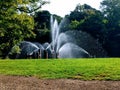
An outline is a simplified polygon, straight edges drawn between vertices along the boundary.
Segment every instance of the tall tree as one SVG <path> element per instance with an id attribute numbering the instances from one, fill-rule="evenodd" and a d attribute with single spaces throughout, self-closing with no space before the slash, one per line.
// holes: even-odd
<path id="1" fill-rule="evenodd" d="M 78 4 L 75 9 L 70 15 L 70 17 L 69 17 L 71 21 L 70 26 L 71 29 L 75 29 L 85 31 L 89 33 L 93 36 L 98 38 L 100 33 L 101 33 L 102 30 L 104 25 L 103 26 L 104 22 L 103 24 L 103 18 L 104 18 L 102 14 L 99 10 L 97 10 L 86 4 L 82 5 Z"/>
<path id="2" fill-rule="evenodd" d="M 23 40 L 25 39 L 23 38 L 27 38 L 35 36 L 35 35 L 32 30 L 33 30 L 34 26 L 34 19 L 26 13 L 28 12 L 31 13 L 36 10 L 40 8 L 40 6 L 44 4 L 45 3 L 40 2 L 40 1 L 43 1 L 41 0 L 2 0 L 0 2 L 0 56 L 1 56 L 5 57 L 9 51 L 11 47 L 18 43 L 19 42 Z M 35 2 L 39 1 L 40 5 L 36 8 L 37 3 Z M 34 5 L 35 7 L 30 7 L 30 5 Z"/>
<path id="3" fill-rule="evenodd" d="M 101 8 L 105 17 L 107 22 L 105 23 L 106 27 L 106 28 L 105 32 L 104 30 L 106 39 L 105 42 L 105 46 L 108 52 L 109 56 L 118 57 L 120 56 L 120 48 L 119 50 L 120 46 L 120 35 L 119 37 L 120 33 L 120 0 L 103 0 L 101 3 Z"/>
<path id="4" fill-rule="evenodd" d="M 106 28 L 110 28 L 108 29 L 113 30 L 120 29 L 120 0 L 103 0 L 103 2 L 101 2 L 101 8 L 105 17 L 108 19 L 108 25 L 107 23 L 108 27 Z"/>
<path id="5" fill-rule="evenodd" d="M 50 17 L 51 13 L 50 15 L 49 11 L 38 11 L 40 12 L 36 12 L 34 16 L 35 24 L 36 22 L 34 31 L 36 34 L 36 38 L 32 40 L 35 41 L 42 43 L 49 42 L 50 42 Z"/>
<path id="6" fill-rule="evenodd" d="M 33 15 L 35 22 L 35 27 L 34 31 L 36 35 L 36 38 L 33 38 L 32 41 L 36 41 L 41 43 L 50 42 L 51 42 L 51 35 L 50 30 L 51 28 L 50 25 L 51 27 L 50 23 L 50 19 L 51 15 L 49 11 L 43 10 L 41 11 L 35 12 L 35 14 Z M 59 23 L 60 23 L 60 22 L 62 18 L 61 17 L 54 14 L 53 17 L 57 19 Z"/>

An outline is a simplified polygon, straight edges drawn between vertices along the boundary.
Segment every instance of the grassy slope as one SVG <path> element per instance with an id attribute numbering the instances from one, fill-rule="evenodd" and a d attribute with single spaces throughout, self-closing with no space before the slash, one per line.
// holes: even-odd
<path id="1" fill-rule="evenodd" d="M 94 59 L 61 59 L 55 60 L 57 59 L 51 60 L 17 60 L 0 60 L 0 74 L 7 75 L 11 75 L 34 76 L 41 78 L 50 78 L 48 79 L 53 78 L 51 79 L 60 78 L 70 78 L 74 79 L 89 80 L 120 80 L 120 59 L 118 58 L 102 58 L 96 59 L 96 58 Z"/>

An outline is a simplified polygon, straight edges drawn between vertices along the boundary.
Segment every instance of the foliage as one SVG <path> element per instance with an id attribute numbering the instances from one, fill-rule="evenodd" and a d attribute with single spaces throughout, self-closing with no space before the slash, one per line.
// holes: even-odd
<path id="1" fill-rule="evenodd" d="M 108 26 L 109 26 L 111 27 L 107 27 L 112 30 L 116 30 L 116 29 L 120 28 L 120 11 L 119 13 L 120 7 L 120 0 L 103 0 L 102 4 L 101 2 L 101 7 L 103 12 L 105 16 L 108 20 Z"/>
<path id="2" fill-rule="evenodd" d="M 27 15 L 28 14 L 23 13 L 19 14 L 17 10 L 18 5 L 23 3 L 17 0 L 16 1 L 10 0 L 12 1 L 1 1 L 0 6 L 0 29 L 2 32 L 2 33 L 0 37 L 0 52 L 1 50 L 3 54 L 4 53 L 5 56 L 8 52 L 10 48 L 11 47 L 15 44 L 22 40 L 26 37 L 29 37 L 34 35 L 32 31 L 34 24 L 32 17 Z"/>
<path id="3" fill-rule="evenodd" d="M 120 31 L 120 11 L 119 13 L 120 7 L 120 0 L 103 0 L 103 2 L 101 2 L 101 6 L 102 12 L 103 13 L 106 20 L 105 23 L 105 25 L 106 29 L 102 32 L 104 32 L 105 42 L 104 44 L 110 56 L 115 57 L 119 57 L 120 55 L 120 48 L 119 50 L 120 46 L 120 42 L 119 44 L 120 40 L 120 35 L 119 37 Z"/>
<path id="4" fill-rule="evenodd" d="M 21 12 L 30 13 L 30 14 L 34 13 L 39 10 L 40 10 L 41 7 L 46 4 L 50 3 L 50 2 L 43 0 L 25 0 L 27 1 L 23 0 L 17 0 L 19 5 L 18 5 L 17 9 Z"/>
<path id="5" fill-rule="evenodd" d="M 50 42 L 51 42 L 51 38 L 50 34 L 51 36 L 50 29 L 51 29 L 50 24 L 50 19 L 51 15 L 49 11 L 43 10 L 44 11 L 39 11 L 34 14 L 33 16 L 36 24 L 35 25 L 34 31 L 36 35 L 36 38 L 31 41 L 36 41 L 41 43 Z M 60 22 L 62 18 L 60 16 L 54 15 L 52 16 L 57 19 L 59 23 L 60 23 Z"/>
<path id="6" fill-rule="evenodd" d="M 73 29 L 77 29 L 77 28 L 80 24 L 84 22 L 84 20 L 81 20 L 80 22 L 76 20 L 75 20 L 71 21 L 71 22 L 69 27 Z"/>
<path id="7" fill-rule="evenodd" d="M 13 46 L 21 41 L 26 40 L 43 43 L 46 42 L 51 42 L 50 31 L 50 15 L 49 11 L 40 11 L 40 8 L 45 4 L 50 3 L 44 0 L 10 0 L 4 1 L 6 0 L 1 0 L 0 5 L 0 57 L 5 57 Z M 119 57 L 120 55 L 120 29 L 120 11 L 119 13 L 120 7 L 120 0 L 103 0 L 101 3 L 101 11 L 97 10 L 86 4 L 82 5 L 78 4 L 74 10 L 70 14 L 65 16 L 65 17 L 62 21 L 62 23 L 60 23 L 62 18 L 61 17 L 57 15 L 53 15 L 58 21 L 60 25 L 61 32 L 69 31 L 70 30 L 74 30 L 81 31 L 81 30 L 90 34 L 98 41 L 100 41 L 101 45 L 106 49 L 109 55 L 110 56 L 115 57 Z"/>
<path id="8" fill-rule="evenodd" d="M 36 38 L 32 38 L 32 41 L 34 41 L 42 43 L 46 42 L 50 42 L 50 16 L 51 14 L 47 11 L 39 11 L 37 12 L 33 15 L 35 23 L 34 33 L 36 34 Z"/>
<path id="9" fill-rule="evenodd" d="M 12 50 L 10 54 L 14 54 L 15 53 L 19 54 L 20 52 L 21 51 L 19 46 L 15 45 L 11 50 Z"/>
<path id="10" fill-rule="evenodd" d="M 97 10 L 86 4 L 82 5 L 80 5 L 78 4 L 73 12 L 70 14 L 69 19 L 71 20 L 70 27 L 71 29 L 75 29 L 85 31 L 89 33 L 93 36 L 98 38 L 102 29 L 103 29 L 103 16 L 101 12 Z"/>
<path id="11" fill-rule="evenodd" d="M 98 58 L 100 59 L 95 58 L 93 59 L 61 59 L 55 60 L 57 59 L 47 60 L 28 60 L 0 60 L 0 74 L 5 75 L 10 75 L 27 76 L 35 76 L 44 79 L 68 78 L 72 79 L 89 80 L 120 80 L 120 71 L 119 67 L 120 65 L 119 58 Z"/>
<path id="12" fill-rule="evenodd" d="M 119 57 L 120 55 L 120 49 L 119 51 L 120 45 L 119 43 L 120 39 L 120 35 L 119 37 L 120 31 L 119 33 L 120 27 L 120 11 L 119 13 L 120 7 L 120 0 L 103 0 L 101 3 L 101 11 L 97 10 L 86 4 L 82 5 L 78 4 L 75 9 L 76 10 L 72 11 L 69 15 L 66 15 L 66 17 L 69 21 L 69 23 L 65 24 L 65 26 L 61 29 L 65 31 L 70 30 L 76 30 L 81 31 L 81 30 L 90 34 L 100 42 L 102 46 L 106 49 L 109 55 L 110 56 L 115 57 Z"/>
<path id="13" fill-rule="evenodd" d="M 42 3 L 44 2 L 41 0 L 32 0 L 33 1 L 29 0 L 25 1 L 26 0 L 6 0 L 8 1 L 1 0 L 0 5 L 0 56 L 5 57 L 7 55 L 10 50 L 10 48 L 19 42 L 22 41 L 26 38 L 35 37 L 35 33 L 33 32 L 34 26 L 34 21 L 33 17 L 27 14 L 27 12 L 31 13 L 36 10 L 40 8 L 41 4 L 42 5 L 46 3 L 47 2 Z M 39 1 L 40 5 L 37 7 L 38 4 L 36 3 Z"/>

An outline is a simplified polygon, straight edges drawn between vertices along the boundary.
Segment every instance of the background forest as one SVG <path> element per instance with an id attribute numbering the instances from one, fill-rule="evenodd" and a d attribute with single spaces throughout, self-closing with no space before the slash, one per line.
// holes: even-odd
<path id="1" fill-rule="evenodd" d="M 1 0 L 0 3 L 0 58 L 6 58 L 12 47 L 22 41 L 27 41 L 43 43 L 47 42 L 51 43 L 50 28 L 50 19 L 51 13 L 48 11 L 42 11 L 41 9 L 42 5 L 48 4 L 50 3 L 42 0 Z M 76 7 L 72 12 L 64 17 L 66 21 L 64 25 L 62 25 L 61 32 L 70 30 L 73 31 L 81 31 L 85 32 L 89 34 L 94 38 L 99 41 L 99 42 L 108 54 L 108 57 L 120 57 L 120 9 L 120 0 L 103 0 L 101 3 L 101 10 L 97 10 L 86 4 L 83 5 L 79 4 Z M 57 19 L 59 23 L 63 18 L 57 15 L 53 15 L 53 17 Z M 17 50 L 16 48 L 16 52 L 19 52 L 18 48 Z M 63 9 L 62 6 L 61 9 Z"/>

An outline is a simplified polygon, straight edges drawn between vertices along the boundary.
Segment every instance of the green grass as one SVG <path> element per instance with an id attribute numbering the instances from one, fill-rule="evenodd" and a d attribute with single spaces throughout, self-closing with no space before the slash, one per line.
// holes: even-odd
<path id="1" fill-rule="evenodd" d="M 39 60 L 35 59 L 29 60 L 0 60 L 0 74 L 3 75 L 10 75 L 27 76 L 33 76 L 44 79 L 50 79 L 67 78 L 72 79 L 89 80 L 120 80 L 120 58 L 98 58 L 100 59 L 95 58 L 93 59 L 55 59 Z"/>

